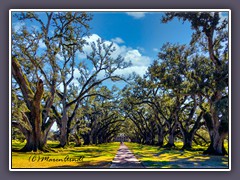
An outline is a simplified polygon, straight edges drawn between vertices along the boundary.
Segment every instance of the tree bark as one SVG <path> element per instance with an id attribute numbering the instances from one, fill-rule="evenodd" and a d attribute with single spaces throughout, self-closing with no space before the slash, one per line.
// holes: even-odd
<path id="1" fill-rule="evenodd" d="M 95 133 L 92 138 L 92 144 L 98 144 L 97 137 L 97 135 Z"/>
<path id="2" fill-rule="evenodd" d="M 228 133 L 228 123 L 227 125 L 219 121 L 219 119 L 217 115 L 217 111 L 214 104 L 222 98 L 222 93 L 216 86 L 216 89 L 212 98 L 209 102 L 211 106 L 211 115 L 207 113 L 204 118 L 205 118 L 209 132 L 210 137 L 211 141 L 210 145 L 206 151 L 204 151 L 204 154 L 220 155 L 224 155 L 227 154 L 227 153 L 224 147 L 224 140 L 226 137 Z M 216 71 L 219 72 L 221 66 L 221 62 L 219 60 L 216 56 L 214 52 L 213 38 L 214 32 L 214 27 L 209 28 L 211 29 L 205 30 L 205 31 L 208 41 L 208 48 L 210 59 L 214 62 L 216 69 L 217 67 Z M 218 84 L 218 80 L 216 78 L 214 83 Z"/>
<path id="3" fill-rule="evenodd" d="M 68 116 L 67 115 L 66 108 L 65 110 L 64 108 L 63 113 L 60 123 L 61 121 L 60 128 L 60 134 L 59 138 L 60 144 L 59 143 L 58 147 L 64 147 L 68 144 L 67 129 Z"/>
<path id="4" fill-rule="evenodd" d="M 177 127 L 177 123 L 174 123 L 172 127 L 170 127 L 169 132 L 168 141 L 166 145 L 164 145 L 164 148 L 170 148 L 175 147 L 174 140 L 174 134 Z"/>
<path id="5" fill-rule="evenodd" d="M 182 150 L 187 149 L 188 150 L 192 149 L 192 145 L 193 135 L 194 134 L 190 133 L 185 132 L 183 136 L 183 140 L 184 146 L 183 144 Z"/>
<path id="6" fill-rule="evenodd" d="M 23 121 L 27 122 L 29 130 L 20 125 L 20 122 L 18 126 L 17 123 L 12 123 L 22 131 L 26 138 L 27 142 L 25 146 L 23 147 L 22 151 L 31 151 L 44 150 L 45 148 L 47 136 L 50 129 L 54 121 L 52 120 L 47 121 L 49 122 L 43 122 L 43 118 L 42 105 L 41 103 L 43 94 L 44 93 L 43 82 L 40 78 L 38 81 L 36 87 L 36 92 L 34 93 L 31 89 L 30 83 L 29 83 L 27 78 L 24 74 L 16 57 L 12 58 L 12 73 L 14 78 L 17 82 L 19 85 L 26 104 L 30 112 L 26 113 L 23 113 Z"/>
<path id="7" fill-rule="evenodd" d="M 224 146 L 224 140 L 228 134 L 228 132 L 227 125 L 223 124 L 224 123 L 219 123 L 219 122 L 213 126 L 213 117 L 209 113 L 205 113 L 204 118 L 205 119 L 208 130 L 210 136 L 211 142 L 207 150 L 203 152 L 205 153 L 203 154 L 216 155 L 226 155 L 227 153 L 227 152 Z"/>
<path id="8" fill-rule="evenodd" d="M 184 145 L 183 145 L 182 149 L 192 149 L 192 143 L 194 136 L 196 132 L 200 127 L 200 125 L 201 127 L 200 122 L 202 118 L 203 112 L 201 112 L 194 124 L 192 128 L 188 133 L 187 129 L 190 127 L 184 128 L 181 122 L 179 122 L 179 126 L 183 136 L 183 141 Z"/>
<path id="9" fill-rule="evenodd" d="M 32 105 L 30 109 L 30 113 L 28 114 L 28 118 L 31 123 L 32 127 L 32 133 L 29 133 L 26 138 L 27 139 L 27 143 L 26 144 L 22 150 L 25 151 L 31 151 L 44 150 L 44 147 L 46 143 L 45 141 L 46 137 L 45 136 L 49 133 L 42 131 L 42 125 L 43 127 L 41 108 L 41 103 L 43 92 L 43 84 L 42 80 L 39 80 L 38 84 L 37 82 L 36 92 L 32 101 Z"/>
<path id="10" fill-rule="evenodd" d="M 227 152 L 224 146 L 224 139 L 225 139 L 227 134 L 221 133 L 223 134 L 219 134 L 218 130 L 214 130 L 209 133 L 213 134 L 211 136 L 211 142 L 207 150 L 204 151 L 204 154 L 213 155 L 226 155 L 227 153 Z"/>
<path id="11" fill-rule="evenodd" d="M 158 130 L 158 140 L 157 145 L 161 147 L 163 146 L 164 136 L 163 137 L 163 132 L 162 128 L 159 127 Z"/>

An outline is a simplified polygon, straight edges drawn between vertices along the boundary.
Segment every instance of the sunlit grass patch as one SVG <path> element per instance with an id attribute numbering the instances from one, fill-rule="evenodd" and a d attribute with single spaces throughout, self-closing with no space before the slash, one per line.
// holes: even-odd
<path id="1" fill-rule="evenodd" d="M 58 152 L 51 152 L 47 153 L 39 152 L 34 153 L 32 152 L 25 153 L 21 152 L 12 152 L 12 168 L 109 168 L 113 159 L 115 156 L 119 147 L 119 142 L 114 143 L 110 143 L 97 145 L 91 145 L 79 147 L 69 146 L 66 148 L 53 148 Z M 147 168 L 228 168 L 228 156 L 213 156 L 203 155 L 203 150 L 207 147 L 194 146 L 193 151 L 185 150 L 181 150 L 182 144 L 180 143 L 176 143 L 176 147 L 172 149 L 159 148 L 158 146 L 142 145 L 135 143 L 125 143 L 134 154 L 143 164 Z M 23 147 L 25 143 L 15 142 L 13 140 L 13 146 L 17 149 Z M 67 157 L 76 159 L 82 157 L 82 160 L 77 162 L 73 161 L 60 161 Z M 48 142 L 49 147 L 55 147 L 57 144 L 57 142 Z M 48 158 L 56 160 L 51 162 L 44 160 Z M 32 160 L 33 156 L 35 156 L 35 160 Z"/>
<path id="2" fill-rule="evenodd" d="M 13 140 L 12 141 L 12 149 L 19 149 L 23 148 L 26 143 L 25 141 L 21 142 L 23 141 Z"/>
<path id="3" fill-rule="evenodd" d="M 12 152 L 12 168 L 107 168 L 110 166 L 113 159 L 119 147 L 119 143 L 110 143 L 106 144 L 96 145 L 91 145 L 79 147 L 72 147 L 70 146 L 66 148 L 60 148 L 54 149 L 58 152 L 51 152 L 47 153 L 39 152 Z M 13 141 L 13 147 L 18 148 L 22 147 L 25 144 L 16 144 Z M 54 142 L 48 142 L 53 148 L 56 143 Z"/>
<path id="4" fill-rule="evenodd" d="M 203 150 L 207 148 L 205 147 L 193 147 L 193 151 L 185 150 L 181 150 L 182 144 L 183 143 L 178 143 L 174 144 L 176 145 L 175 149 L 170 149 L 160 148 L 156 146 L 144 145 L 140 145 L 136 143 L 125 143 L 133 152 L 137 158 L 141 161 L 146 168 L 228 168 L 228 156 L 213 156 L 203 155 Z"/>

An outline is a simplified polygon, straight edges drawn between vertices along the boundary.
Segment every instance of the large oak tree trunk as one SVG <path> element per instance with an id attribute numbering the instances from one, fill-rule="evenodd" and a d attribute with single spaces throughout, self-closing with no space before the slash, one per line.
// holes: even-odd
<path id="1" fill-rule="evenodd" d="M 167 143 L 164 147 L 166 148 L 170 148 L 175 146 L 174 141 L 174 132 L 171 131 L 169 134 L 168 138 L 168 142 Z"/>
<path id="2" fill-rule="evenodd" d="M 209 113 L 205 113 L 204 118 L 205 119 L 208 130 L 210 136 L 211 142 L 207 150 L 203 152 L 205 153 L 203 154 L 216 155 L 226 155 L 227 153 L 227 152 L 224 146 L 224 140 L 228 134 L 228 125 L 221 122 L 216 121 L 214 122 L 219 122 L 213 126 L 214 121 L 214 118 L 218 118 L 216 117 L 212 117 Z"/>
<path id="3" fill-rule="evenodd" d="M 34 151 L 35 153 L 38 150 L 45 151 L 45 145 L 46 143 L 44 142 L 44 138 L 40 136 L 40 137 L 37 136 L 33 134 L 29 134 L 26 138 L 27 142 L 25 146 L 21 149 L 21 151 L 28 152 Z"/>
<path id="4" fill-rule="evenodd" d="M 203 154 L 216 155 L 226 155 L 227 153 L 227 152 L 224 146 L 224 139 L 226 138 L 227 134 L 221 133 L 223 134 L 219 134 L 218 130 L 213 130 L 209 133 L 211 134 L 210 136 L 211 142 L 207 150 L 203 152 L 205 153 Z"/>
<path id="5" fill-rule="evenodd" d="M 37 88 L 36 92 L 32 101 L 32 106 L 28 109 L 30 109 L 30 112 L 26 114 L 28 115 L 23 116 L 23 121 L 28 122 L 28 126 L 30 126 L 30 129 L 26 129 L 28 128 L 22 126 L 20 129 L 24 134 L 26 138 L 27 142 L 25 146 L 23 147 L 21 151 L 23 151 L 27 152 L 32 151 L 36 152 L 38 150 L 45 150 L 45 147 L 48 133 L 50 129 L 50 127 L 46 128 L 48 124 L 43 124 L 42 120 L 41 103 L 43 92 L 43 83 L 41 79 L 37 84 Z M 16 128 L 20 126 L 17 126 L 13 124 Z M 51 126 L 52 124 L 48 125 Z M 25 129 L 23 132 L 24 127 Z"/>
<path id="6" fill-rule="evenodd" d="M 219 155 L 223 155 L 227 154 L 227 153 L 224 147 L 224 140 L 226 137 L 228 133 L 228 122 L 220 122 L 218 117 L 216 108 L 214 104 L 222 98 L 222 94 L 220 90 L 216 86 L 216 90 L 213 95 L 211 101 L 208 102 L 211 104 L 211 115 L 207 113 L 206 113 L 204 118 L 205 118 L 209 132 L 210 137 L 211 141 L 210 145 L 206 151 L 204 151 L 204 154 Z M 211 29 L 207 31 L 208 30 L 205 31 L 208 41 L 208 45 L 209 55 L 212 61 L 214 62 L 217 69 L 217 73 L 221 72 L 220 71 L 221 63 L 217 57 L 215 52 L 214 51 L 213 38 L 214 34 L 214 30 L 212 27 Z M 219 79 L 216 79 L 214 83 L 218 84 Z"/>
<path id="7" fill-rule="evenodd" d="M 163 132 L 163 128 L 160 126 L 158 126 L 158 133 L 157 137 L 158 137 L 157 145 L 161 147 L 163 146 L 164 138 Z"/>
<path id="8" fill-rule="evenodd" d="M 186 150 L 192 149 L 193 134 L 189 133 L 184 133 L 183 137 L 183 141 L 184 145 L 183 145 L 182 149 L 188 149 Z"/>
<path id="9" fill-rule="evenodd" d="M 60 136 L 59 137 L 60 143 L 58 147 L 65 147 L 67 144 L 67 128 L 65 127 L 61 127 L 60 132 Z"/>
<path id="10" fill-rule="evenodd" d="M 28 152 L 34 151 L 35 152 L 39 150 L 42 151 L 48 151 L 48 149 L 46 145 L 47 141 L 48 132 L 49 132 L 51 127 L 54 122 L 55 121 L 50 121 L 47 126 L 45 125 L 44 124 L 43 130 L 41 130 L 37 132 L 36 129 L 37 128 L 27 129 L 19 124 L 20 123 L 14 122 L 13 121 L 12 126 L 15 127 L 19 128 L 24 135 L 26 139 L 26 143 L 25 146 L 19 151 Z"/>
<path id="11" fill-rule="evenodd" d="M 174 141 L 174 137 L 175 131 L 177 127 L 177 123 L 174 123 L 172 127 L 169 128 L 169 132 L 168 141 L 166 145 L 163 146 L 166 148 L 170 148 L 175 147 Z"/>
<path id="12" fill-rule="evenodd" d="M 60 134 L 59 138 L 60 144 L 59 143 L 58 147 L 65 147 L 68 143 L 67 127 L 68 118 L 67 113 L 65 108 L 63 108 L 64 110 L 63 109 L 63 114 L 61 119 L 60 130 Z"/>
<path id="13" fill-rule="evenodd" d="M 200 122 L 202 118 L 203 112 L 201 112 L 194 124 L 191 130 L 189 131 L 188 132 L 189 127 L 184 128 L 181 122 L 179 122 L 179 126 L 183 136 L 183 144 L 184 142 L 182 149 L 192 149 L 192 143 L 194 136 L 195 135 L 197 130 L 199 129 L 201 125 Z"/>
<path id="14" fill-rule="evenodd" d="M 32 101 L 32 105 L 30 109 L 30 113 L 28 113 L 28 118 L 31 124 L 32 128 L 32 132 L 30 133 L 28 133 L 27 138 L 26 136 L 27 141 L 26 145 L 23 147 L 22 151 L 32 151 L 43 150 L 45 149 L 46 139 L 48 132 L 44 132 L 47 131 L 49 131 L 49 129 L 45 129 L 45 131 L 44 130 L 42 127 L 43 123 L 42 120 L 41 103 L 43 92 L 43 84 L 42 80 L 39 80 L 38 84 L 37 82 L 37 89 L 34 97 Z"/>
<path id="15" fill-rule="evenodd" d="M 36 87 L 36 92 L 34 93 L 31 88 L 30 84 L 22 71 L 19 63 L 16 57 L 12 58 L 12 73 L 15 79 L 19 85 L 25 102 L 30 112 L 26 113 L 22 111 L 22 120 L 26 123 L 28 127 L 25 126 L 19 122 L 12 122 L 12 125 L 18 128 L 22 131 L 26 138 L 27 142 L 25 146 L 23 147 L 22 151 L 31 151 L 44 150 L 45 148 L 47 136 L 50 129 L 54 121 L 48 117 L 46 117 L 50 119 L 46 122 L 46 121 L 43 122 L 42 106 L 41 104 L 43 93 L 44 93 L 43 82 L 40 78 L 38 81 Z M 52 104 L 48 104 L 49 107 Z M 49 98 L 53 98 L 53 96 Z M 48 107 L 45 108 L 48 109 Z"/>

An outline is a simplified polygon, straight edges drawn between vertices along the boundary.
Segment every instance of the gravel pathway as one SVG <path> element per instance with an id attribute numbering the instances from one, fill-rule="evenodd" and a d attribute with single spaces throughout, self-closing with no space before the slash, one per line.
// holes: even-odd
<path id="1" fill-rule="evenodd" d="M 121 144 L 115 157 L 113 160 L 111 165 L 110 168 L 136 168 L 144 168 L 144 166 L 142 164 L 134 155 L 128 148 L 128 147 L 123 144 Z"/>

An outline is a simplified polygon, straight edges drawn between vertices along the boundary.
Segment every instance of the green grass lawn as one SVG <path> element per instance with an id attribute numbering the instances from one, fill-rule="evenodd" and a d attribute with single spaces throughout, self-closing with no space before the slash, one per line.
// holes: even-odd
<path id="1" fill-rule="evenodd" d="M 125 143 L 125 144 L 135 155 L 137 159 L 139 159 L 146 168 L 228 168 L 228 156 L 213 156 L 203 155 L 203 150 L 207 148 L 207 147 L 194 146 L 192 151 L 186 151 L 188 150 L 181 151 L 180 148 L 182 147 L 182 143 L 176 143 L 176 149 L 172 150 L 171 150 L 160 148 L 156 146 L 142 145 L 135 143 Z"/>
<path id="2" fill-rule="evenodd" d="M 109 168 L 113 159 L 115 156 L 119 147 L 119 142 L 105 144 L 84 146 L 80 147 L 75 147 L 72 145 L 66 148 L 54 148 L 59 142 L 54 142 L 48 141 L 48 146 L 55 150 L 57 152 L 42 153 L 44 152 L 12 152 L 12 168 Z M 213 156 L 203 155 L 203 150 L 208 147 L 194 146 L 192 151 L 181 151 L 182 143 L 176 143 L 176 148 L 171 150 L 160 148 L 156 146 L 142 145 L 136 143 L 132 143 L 124 142 L 128 147 L 143 164 L 147 168 L 207 168 L 228 168 L 228 156 Z M 12 149 L 18 149 L 23 148 L 24 144 L 17 141 L 12 141 Z"/>
<path id="3" fill-rule="evenodd" d="M 114 158 L 119 147 L 119 143 L 107 143 L 109 144 L 93 145 L 78 147 L 74 147 L 62 148 L 54 149 L 58 152 L 51 152 L 47 153 L 39 152 L 33 153 L 35 152 L 12 152 L 12 168 L 107 168 L 110 166 L 113 159 Z M 13 149 L 19 149 L 24 146 L 24 143 L 20 143 L 15 141 L 13 141 L 12 145 Z M 48 142 L 48 146 L 52 147 L 56 146 L 56 142 Z"/>

